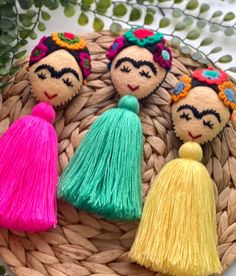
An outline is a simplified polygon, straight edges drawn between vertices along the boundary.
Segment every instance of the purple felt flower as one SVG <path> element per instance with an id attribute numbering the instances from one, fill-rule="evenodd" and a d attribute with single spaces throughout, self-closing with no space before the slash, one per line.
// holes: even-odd
<path id="1" fill-rule="evenodd" d="M 171 50 L 162 43 L 157 43 L 155 47 L 155 52 L 153 56 L 154 60 L 162 67 L 168 69 L 170 69 L 172 65 L 172 57 Z"/>
<path id="2" fill-rule="evenodd" d="M 81 52 L 79 55 L 79 64 L 81 69 L 83 73 L 84 78 L 86 78 L 90 75 L 91 69 L 91 59 L 89 54 L 85 52 Z"/>
<path id="3" fill-rule="evenodd" d="M 113 43 L 108 50 L 106 56 L 108 59 L 112 60 L 123 47 L 125 42 L 125 38 L 122 36 L 117 38 L 116 38 Z"/>
<path id="4" fill-rule="evenodd" d="M 44 42 L 47 38 L 45 35 L 35 47 L 32 51 L 31 54 L 30 59 L 30 63 L 34 63 L 39 61 L 40 60 L 44 57 L 45 57 L 48 49 L 47 46 L 44 45 Z"/>

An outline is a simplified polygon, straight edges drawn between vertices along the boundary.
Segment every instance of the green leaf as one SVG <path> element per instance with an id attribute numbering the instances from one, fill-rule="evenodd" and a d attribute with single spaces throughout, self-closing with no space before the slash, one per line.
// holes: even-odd
<path id="1" fill-rule="evenodd" d="M 22 21 L 23 26 L 26 27 L 26 28 L 31 26 L 32 24 L 32 22 L 30 18 L 24 18 Z"/>
<path id="2" fill-rule="evenodd" d="M 182 3 L 184 1 L 182 0 L 174 0 L 174 3 L 177 4 Z"/>
<path id="3" fill-rule="evenodd" d="M 27 52 L 27 50 L 24 50 L 19 52 L 15 55 L 16 60 L 17 59 L 19 59 L 24 57 Z"/>
<path id="4" fill-rule="evenodd" d="M 196 40 L 198 37 L 199 39 L 200 33 L 198 30 L 193 30 L 191 31 L 187 34 L 186 38 L 190 40 Z"/>
<path id="5" fill-rule="evenodd" d="M 191 55 L 191 56 L 193 60 L 198 61 L 203 57 L 201 53 L 197 52 L 196 52 Z"/>
<path id="6" fill-rule="evenodd" d="M 0 10 L 0 14 L 5 16 L 6 17 L 11 17 L 15 16 L 15 13 L 13 9 L 13 5 L 9 4 L 3 4 L 5 5 L 1 6 Z"/>
<path id="7" fill-rule="evenodd" d="M 233 12 L 229 12 L 226 14 L 225 15 L 223 18 L 223 21 L 230 21 L 234 19 L 235 18 L 235 14 Z"/>
<path id="8" fill-rule="evenodd" d="M 104 27 L 104 23 L 100 18 L 96 17 L 95 16 L 93 23 L 93 29 L 97 32 L 98 32 L 102 31 Z"/>
<path id="9" fill-rule="evenodd" d="M 3 76 L 8 74 L 8 70 L 6 68 L 0 67 L 0 75 L 2 75 Z"/>
<path id="10" fill-rule="evenodd" d="M 174 9 L 172 13 L 173 17 L 177 18 L 181 16 L 182 14 L 180 10 Z"/>
<path id="11" fill-rule="evenodd" d="M 193 25 L 193 20 L 190 16 L 186 16 L 188 17 L 185 17 L 183 21 L 186 26 L 187 27 L 191 25 L 192 23 Z"/>
<path id="12" fill-rule="evenodd" d="M 222 11 L 218 10 L 219 11 L 215 11 L 212 16 L 212 18 L 220 17 L 223 13 Z"/>
<path id="13" fill-rule="evenodd" d="M 89 5 L 93 4 L 94 2 L 94 0 L 82 0 L 82 4 Z"/>
<path id="14" fill-rule="evenodd" d="M 232 72 L 236 73 L 236 67 L 230 67 L 228 70 Z"/>
<path id="15" fill-rule="evenodd" d="M 48 9 L 53 10 L 57 9 L 59 7 L 59 3 L 58 0 L 43 0 L 43 3 Z M 41 0 L 40 1 L 39 6 L 41 6 Z M 36 1 L 34 0 L 34 4 Z"/>
<path id="16" fill-rule="evenodd" d="M 219 31 L 220 29 L 221 28 L 217 25 L 213 24 L 210 28 L 210 31 L 214 33 Z"/>
<path id="17" fill-rule="evenodd" d="M 9 75 L 14 75 L 20 70 L 21 66 L 19 65 L 15 65 L 17 66 L 13 66 L 10 70 Z"/>
<path id="18" fill-rule="evenodd" d="M 73 5 L 69 4 L 65 6 L 64 11 L 65 16 L 70 17 L 72 17 L 75 13 L 75 9 Z"/>
<path id="19" fill-rule="evenodd" d="M 171 45 L 174 47 L 178 47 L 181 43 L 181 40 L 177 37 L 173 37 L 171 41 Z"/>
<path id="20" fill-rule="evenodd" d="M 120 17 L 124 16 L 127 12 L 127 8 L 124 4 L 120 3 L 116 5 L 115 5 L 113 9 L 113 14 L 118 17 Z"/>
<path id="21" fill-rule="evenodd" d="M 2 34 L 4 35 L 0 35 L 0 43 L 4 45 L 8 45 L 12 43 L 16 38 L 8 34 Z"/>
<path id="22" fill-rule="evenodd" d="M 97 4 L 97 6 L 98 8 L 107 9 L 111 6 L 112 2 L 111 0 L 99 0 Z"/>
<path id="23" fill-rule="evenodd" d="M 162 28 L 164 28 L 170 25 L 171 22 L 169 18 L 165 17 L 161 19 L 159 23 L 159 27 Z"/>
<path id="24" fill-rule="evenodd" d="M 144 20 L 144 24 L 147 25 L 151 25 L 153 23 L 154 19 L 154 15 L 151 13 L 147 13 Z"/>
<path id="25" fill-rule="evenodd" d="M 156 14 L 156 10 L 152 8 L 148 7 L 146 11 L 148 13 L 152 13 L 154 16 Z"/>
<path id="26" fill-rule="evenodd" d="M 235 34 L 235 30 L 232 28 L 227 28 L 224 30 L 224 34 L 227 36 L 233 36 Z"/>
<path id="27" fill-rule="evenodd" d="M 137 8 L 133 8 L 130 14 L 129 20 L 132 21 L 136 21 L 140 19 L 142 11 L 140 10 L 142 9 Z"/>
<path id="28" fill-rule="evenodd" d="M 198 0 L 190 0 L 187 5 L 186 8 L 186 9 L 191 10 L 193 10 L 197 8 L 199 4 Z"/>
<path id="29" fill-rule="evenodd" d="M 203 39 L 201 42 L 200 46 L 202 47 L 203 46 L 207 46 L 213 43 L 213 39 L 210 37 L 206 37 L 208 38 Z"/>
<path id="30" fill-rule="evenodd" d="M 29 37 L 34 40 L 37 39 L 37 35 L 35 31 L 32 30 L 31 32 L 30 30 Z"/>
<path id="31" fill-rule="evenodd" d="M 37 28 L 38 26 L 38 30 L 42 32 L 46 30 L 46 26 L 43 22 L 39 22 Z"/>
<path id="32" fill-rule="evenodd" d="M 221 58 L 219 58 L 218 62 L 223 63 L 228 63 L 232 61 L 232 56 L 230 55 L 226 55 L 222 56 Z"/>
<path id="33" fill-rule="evenodd" d="M 89 20 L 88 16 L 86 14 L 82 12 L 79 17 L 77 22 L 78 22 L 79 25 L 84 26 L 88 24 Z"/>
<path id="34" fill-rule="evenodd" d="M 48 12 L 44 11 L 42 11 L 41 15 L 42 19 L 46 21 L 50 20 L 51 16 Z"/>
<path id="35" fill-rule="evenodd" d="M 25 13 L 26 17 L 33 19 L 32 18 L 36 16 L 37 12 L 36 12 L 33 10 L 27 10 L 26 15 Z"/>
<path id="36" fill-rule="evenodd" d="M 204 4 L 206 3 L 202 4 L 201 4 L 199 13 L 201 14 L 207 12 L 210 8 L 209 4 Z"/>
<path id="37" fill-rule="evenodd" d="M 188 46 L 184 46 L 180 48 L 181 53 L 185 54 L 183 55 L 187 55 L 191 54 L 191 50 Z"/>
<path id="38" fill-rule="evenodd" d="M 122 26 L 118 23 L 115 22 L 111 24 L 110 28 L 111 32 L 117 35 L 119 34 L 122 28 Z"/>
<path id="39" fill-rule="evenodd" d="M 183 22 L 179 22 L 175 25 L 175 29 L 176 31 L 180 31 L 184 30 L 186 26 L 185 25 Z"/>
<path id="40" fill-rule="evenodd" d="M 25 39 L 28 37 L 29 33 L 29 31 L 25 30 L 23 30 L 19 32 L 19 34 L 20 38 Z"/>
<path id="41" fill-rule="evenodd" d="M 14 28 L 15 26 L 14 22 L 7 18 L 1 18 L 0 22 L 1 26 L 1 29 L 4 30 L 10 30 Z"/>
<path id="42" fill-rule="evenodd" d="M 197 23 L 197 27 L 202 29 L 203 28 L 207 25 L 207 21 L 203 19 L 199 20 Z"/>
<path id="43" fill-rule="evenodd" d="M 216 47 L 212 49 L 210 53 L 210 54 L 214 54 L 219 52 L 222 51 L 223 48 L 221 47 Z"/>
<path id="44" fill-rule="evenodd" d="M 33 4 L 32 0 L 18 0 L 19 4 L 22 9 L 26 10 L 30 8 L 31 8 L 32 4 Z"/>

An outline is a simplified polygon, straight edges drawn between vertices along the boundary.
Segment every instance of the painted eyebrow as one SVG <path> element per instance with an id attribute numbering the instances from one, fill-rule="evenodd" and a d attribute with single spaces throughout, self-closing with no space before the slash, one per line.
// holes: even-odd
<path id="1" fill-rule="evenodd" d="M 36 73 L 41 70 L 43 69 L 47 69 L 51 74 L 51 77 L 56 78 L 60 78 L 63 74 L 68 73 L 72 73 L 79 81 L 80 79 L 79 75 L 74 69 L 67 67 L 66 67 L 62 69 L 59 71 L 55 70 L 53 66 L 46 64 L 41 64 L 43 65 L 39 65 L 35 70 L 34 73 Z"/>
<path id="2" fill-rule="evenodd" d="M 139 68 L 144 65 L 150 66 L 149 67 L 152 71 L 155 76 L 157 73 L 157 69 L 153 63 L 149 61 L 144 61 L 146 60 L 142 61 L 142 60 L 137 61 L 131 58 L 127 57 L 122 57 L 124 58 L 121 58 L 116 62 L 115 67 L 116 68 L 120 66 L 123 62 L 130 62 L 134 67 L 138 69 Z"/>
<path id="3" fill-rule="evenodd" d="M 207 115 L 214 115 L 217 119 L 219 122 L 220 124 L 221 120 L 221 117 L 219 113 L 212 109 L 208 109 L 204 110 L 201 112 L 195 107 L 193 105 L 185 104 L 186 105 L 182 105 L 177 109 L 177 113 L 178 112 L 182 110 L 187 109 L 191 110 L 195 118 L 200 119 L 204 116 Z"/>

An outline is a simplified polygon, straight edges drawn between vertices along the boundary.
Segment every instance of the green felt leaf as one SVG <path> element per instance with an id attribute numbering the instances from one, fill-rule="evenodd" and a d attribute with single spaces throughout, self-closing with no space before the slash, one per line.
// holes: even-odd
<path id="1" fill-rule="evenodd" d="M 230 55 L 225 55 L 221 57 L 220 57 L 218 61 L 218 62 L 223 63 L 228 63 L 232 61 L 232 56 Z"/>
<path id="2" fill-rule="evenodd" d="M 1 76 L 6 75 L 8 74 L 8 70 L 6 68 L 2 67 L 0 67 L 0 75 L 3 75 Z"/>
<path id="3" fill-rule="evenodd" d="M 181 31 L 185 29 L 186 27 L 186 25 L 182 22 L 178 22 L 175 26 L 175 30 L 177 31 Z"/>
<path id="4" fill-rule="evenodd" d="M 122 3 L 118 3 L 120 4 L 115 5 L 113 9 L 113 14 L 116 16 L 120 17 L 124 16 L 127 12 L 127 7 Z"/>
<path id="5" fill-rule="evenodd" d="M 0 15 L 4 15 L 6 17 L 11 17 L 15 16 L 15 13 L 13 9 L 13 5 L 9 4 L 4 4 L 4 5 L 0 7 Z"/>
<path id="6" fill-rule="evenodd" d="M 82 0 L 82 4 L 89 5 L 93 4 L 95 0 Z"/>
<path id="7" fill-rule="evenodd" d="M 110 28 L 111 32 L 117 35 L 119 34 L 122 28 L 122 27 L 119 23 L 115 23 L 115 22 L 111 24 Z"/>
<path id="8" fill-rule="evenodd" d="M 31 18 L 34 18 L 37 14 L 37 12 L 33 10 L 27 10 L 26 15 L 25 13 L 26 17 L 33 19 Z"/>
<path id="9" fill-rule="evenodd" d="M 24 57 L 26 55 L 27 51 L 28 50 L 24 50 L 19 52 L 15 55 L 16 60 L 17 59 L 20 59 Z"/>
<path id="10" fill-rule="evenodd" d="M 25 10 L 29 9 L 29 7 L 30 9 L 33 3 L 33 1 L 31 0 L 18 0 L 18 2 L 21 8 Z"/>
<path id="11" fill-rule="evenodd" d="M 15 26 L 14 22 L 11 20 L 7 18 L 1 18 L 0 22 L 1 26 L 1 29 L 7 31 L 5 30 L 10 30 L 14 28 Z"/>
<path id="12" fill-rule="evenodd" d="M 129 20 L 132 21 L 136 21 L 140 19 L 142 12 L 140 8 L 133 8 L 130 14 Z"/>
<path id="13" fill-rule="evenodd" d="M 223 21 L 230 21 L 234 19 L 235 18 L 235 14 L 233 12 L 229 12 L 226 14 L 225 15 L 223 18 Z"/>
<path id="14" fill-rule="evenodd" d="M 233 36 L 235 34 L 235 30 L 232 28 L 227 28 L 224 30 L 224 34 L 227 36 Z"/>
<path id="15" fill-rule="evenodd" d="M 205 4 L 201 4 L 199 13 L 201 14 L 207 12 L 210 8 L 209 4 L 203 3 Z"/>
<path id="16" fill-rule="evenodd" d="M 99 0 L 97 3 L 97 7 L 105 9 L 107 9 L 111 6 L 112 2 L 111 0 Z"/>
<path id="17" fill-rule="evenodd" d="M 165 17 L 161 19 L 159 23 L 159 27 L 162 28 L 164 28 L 170 25 L 171 22 L 169 18 Z"/>
<path id="18" fill-rule="evenodd" d="M 58 0 L 43 0 L 44 5 L 48 8 L 48 9 L 53 10 L 57 9 L 59 7 L 59 3 Z M 38 1 L 41 2 L 41 1 L 42 0 Z M 35 0 L 34 1 L 35 3 Z"/>
<path id="19" fill-rule="evenodd" d="M 9 75 L 13 76 L 11 75 L 14 75 L 20 70 L 21 66 L 19 65 L 15 65 L 17 66 L 14 66 L 10 69 L 9 74 Z"/>
<path id="20" fill-rule="evenodd" d="M 177 4 L 182 3 L 184 1 L 182 0 L 174 0 L 174 3 Z"/>
<path id="21" fill-rule="evenodd" d="M 37 26 L 39 31 L 44 32 L 46 29 L 46 25 L 42 22 L 41 21 L 37 24 L 39 25 Z"/>
<path id="22" fill-rule="evenodd" d="M 232 72 L 236 73 L 236 67 L 230 67 L 228 70 Z"/>
<path id="23" fill-rule="evenodd" d="M 219 31 L 220 29 L 221 28 L 217 25 L 213 24 L 212 26 L 211 24 L 210 31 L 214 33 Z"/>
<path id="24" fill-rule="evenodd" d="M 148 13 L 152 13 L 153 15 L 156 14 L 156 10 L 153 8 L 148 7 L 146 11 Z"/>
<path id="25" fill-rule="evenodd" d="M 73 5 L 69 4 L 65 6 L 64 11 L 65 16 L 70 17 L 72 17 L 75 13 L 75 9 Z"/>
<path id="26" fill-rule="evenodd" d="M 104 22 L 102 21 L 103 20 L 97 17 L 95 17 L 93 23 L 93 29 L 97 32 L 102 31 L 104 27 Z"/>
<path id="27" fill-rule="evenodd" d="M 148 13 L 145 15 L 144 24 L 147 25 L 151 25 L 153 23 L 154 19 L 154 15 L 152 13 Z"/>
<path id="28" fill-rule="evenodd" d="M 210 37 L 206 37 L 208 38 L 203 39 L 201 42 L 200 46 L 207 46 L 213 43 L 213 39 Z"/>
<path id="29" fill-rule="evenodd" d="M 186 37 L 187 39 L 192 40 L 196 40 L 198 37 L 199 39 L 200 33 L 199 31 L 195 29 L 196 30 L 193 30 L 189 32 L 188 33 Z"/>
<path id="30" fill-rule="evenodd" d="M 3 34 L 1 35 L 0 36 L 0 43 L 4 45 L 8 45 L 14 41 L 15 39 L 16 38 L 8 34 Z"/>
<path id="31" fill-rule="evenodd" d="M 31 32 L 30 30 L 29 37 L 34 40 L 37 39 L 37 35 L 35 31 L 32 30 Z"/>
<path id="32" fill-rule="evenodd" d="M 187 27 L 193 24 L 193 20 L 190 16 L 186 16 L 188 17 L 185 17 L 183 21 L 186 26 Z"/>
<path id="33" fill-rule="evenodd" d="M 48 12 L 44 11 L 42 11 L 41 15 L 42 19 L 46 21 L 50 20 L 51 16 Z"/>
<path id="34" fill-rule="evenodd" d="M 187 5 L 186 8 L 186 9 L 191 10 L 192 10 L 196 9 L 199 5 L 199 4 L 198 0 L 190 0 Z"/>
<path id="35" fill-rule="evenodd" d="M 78 22 L 79 25 L 84 26 L 88 24 L 89 20 L 88 16 L 86 14 L 82 12 L 79 17 L 77 22 Z"/>

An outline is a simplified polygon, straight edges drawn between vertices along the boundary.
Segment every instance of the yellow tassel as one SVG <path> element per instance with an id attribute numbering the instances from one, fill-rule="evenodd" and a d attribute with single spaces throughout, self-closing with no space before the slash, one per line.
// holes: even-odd
<path id="1" fill-rule="evenodd" d="M 180 148 L 179 152 L 180 158 L 174 160 L 169 163 L 163 168 L 154 182 L 146 199 L 142 217 L 135 240 L 130 252 L 130 256 L 132 260 L 152 270 L 179 276 L 204 276 L 216 273 L 220 273 L 222 269 L 217 251 L 216 216 L 214 193 L 211 179 L 207 170 L 200 162 L 202 158 L 202 149 L 196 142 L 187 142 Z"/>

